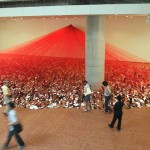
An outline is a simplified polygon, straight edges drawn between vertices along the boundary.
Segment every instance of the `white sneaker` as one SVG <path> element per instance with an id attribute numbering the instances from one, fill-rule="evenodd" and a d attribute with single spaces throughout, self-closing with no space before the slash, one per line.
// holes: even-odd
<path id="1" fill-rule="evenodd" d="M 86 112 L 89 111 L 85 109 L 82 111 Z"/>
<path id="2" fill-rule="evenodd" d="M 25 148 L 25 144 L 24 146 L 18 146 L 18 149 L 22 149 Z"/>

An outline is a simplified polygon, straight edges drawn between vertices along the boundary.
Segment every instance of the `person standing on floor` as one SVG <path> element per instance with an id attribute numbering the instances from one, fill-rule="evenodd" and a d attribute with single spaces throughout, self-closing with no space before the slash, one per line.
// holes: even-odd
<path id="1" fill-rule="evenodd" d="M 82 83 L 84 83 L 84 99 L 83 99 L 85 106 L 84 111 L 89 111 L 90 109 L 90 96 L 92 92 L 91 91 L 90 86 L 86 80 Z"/>
<path id="2" fill-rule="evenodd" d="M 107 81 L 103 81 L 102 84 L 104 88 L 105 104 L 104 102 L 105 110 L 104 112 L 108 112 L 108 109 L 111 113 L 112 111 L 112 110 L 109 105 L 109 104 L 112 94 L 110 86 L 109 86 Z"/>
<path id="3" fill-rule="evenodd" d="M 109 124 L 107 125 L 111 128 L 113 128 L 116 121 L 118 118 L 118 121 L 117 128 L 119 132 L 121 129 L 121 124 L 123 112 L 122 110 L 123 106 L 124 105 L 122 101 L 122 98 L 119 94 L 117 97 L 118 102 L 115 103 L 114 108 L 114 114 L 111 124 Z"/>
<path id="4" fill-rule="evenodd" d="M 8 122 L 9 129 L 8 136 L 6 141 L 4 145 L 2 150 L 7 150 L 8 148 L 8 146 L 12 137 L 15 136 L 16 140 L 18 144 L 18 149 L 23 149 L 25 145 L 24 142 L 20 136 L 16 128 L 14 127 L 19 124 L 20 124 L 18 119 L 17 116 L 14 103 L 10 102 L 8 104 L 8 118 L 9 124 Z"/>
<path id="5" fill-rule="evenodd" d="M 8 103 L 11 102 L 11 91 L 9 87 L 10 83 L 10 82 L 11 81 L 7 80 L 3 83 L 5 84 L 1 87 L 2 89 L 4 101 L 5 106 L 6 104 L 6 110 L 3 112 L 6 116 L 8 112 Z"/>

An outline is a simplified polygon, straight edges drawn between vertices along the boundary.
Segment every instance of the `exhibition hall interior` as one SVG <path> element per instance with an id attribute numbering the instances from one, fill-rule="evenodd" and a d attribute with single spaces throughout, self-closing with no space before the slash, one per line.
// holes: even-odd
<path id="1" fill-rule="evenodd" d="M 148 150 L 149 146 L 150 136 L 149 132 L 150 128 L 150 46 L 150 0 L 0 0 L 0 86 L 3 87 L 7 80 L 9 83 L 8 87 L 11 92 L 11 102 L 15 105 L 15 109 L 23 127 L 23 131 L 19 134 L 23 137 L 26 146 L 22 148 L 29 150 L 110 150 Z M 9 113 L 8 118 L 4 116 L 4 112 L 7 107 L 7 103 L 5 103 L 5 95 L 2 87 L 0 89 L 0 118 L 1 122 L 0 131 L 0 148 L 3 146 L 7 137 Z M 121 129 L 117 130 L 117 124 L 112 129 L 108 127 L 115 113 L 115 105 L 118 101 L 118 95 L 122 97 L 123 111 Z M 111 91 L 111 97 L 108 106 L 114 111 L 106 114 L 106 101 L 105 88 L 101 82 L 107 81 Z M 88 83 L 91 90 L 89 104 L 90 110 L 86 111 L 85 79 Z M 19 148 L 14 137 L 9 145 L 8 149 L 15 150 Z"/>

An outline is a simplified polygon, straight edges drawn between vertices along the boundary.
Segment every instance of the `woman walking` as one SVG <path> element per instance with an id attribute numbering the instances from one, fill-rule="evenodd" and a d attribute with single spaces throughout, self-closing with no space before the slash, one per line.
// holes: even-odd
<path id="1" fill-rule="evenodd" d="M 19 133 L 21 130 L 20 126 L 21 127 L 19 122 L 17 116 L 14 103 L 10 102 L 8 104 L 8 118 L 9 124 L 8 122 L 9 128 L 9 130 L 7 139 L 3 147 L 3 150 L 7 150 L 8 148 L 8 146 L 12 137 L 15 136 L 16 140 L 18 144 L 18 149 L 20 149 L 24 148 L 25 145 L 24 142 L 20 136 Z"/>

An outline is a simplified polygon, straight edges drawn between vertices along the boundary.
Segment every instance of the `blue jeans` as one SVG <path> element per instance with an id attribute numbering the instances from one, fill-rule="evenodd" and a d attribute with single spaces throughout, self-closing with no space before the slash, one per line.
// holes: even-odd
<path id="1" fill-rule="evenodd" d="M 105 96 L 105 112 L 108 112 L 108 109 L 111 113 L 112 112 L 112 108 L 111 110 L 110 106 L 108 106 L 109 102 L 111 97 L 109 96 Z"/>
<path id="2" fill-rule="evenodd" d="M 86 95 L 84 98 L 85 103 L 86 102 L 90 101 L 90 95 Z"/>

